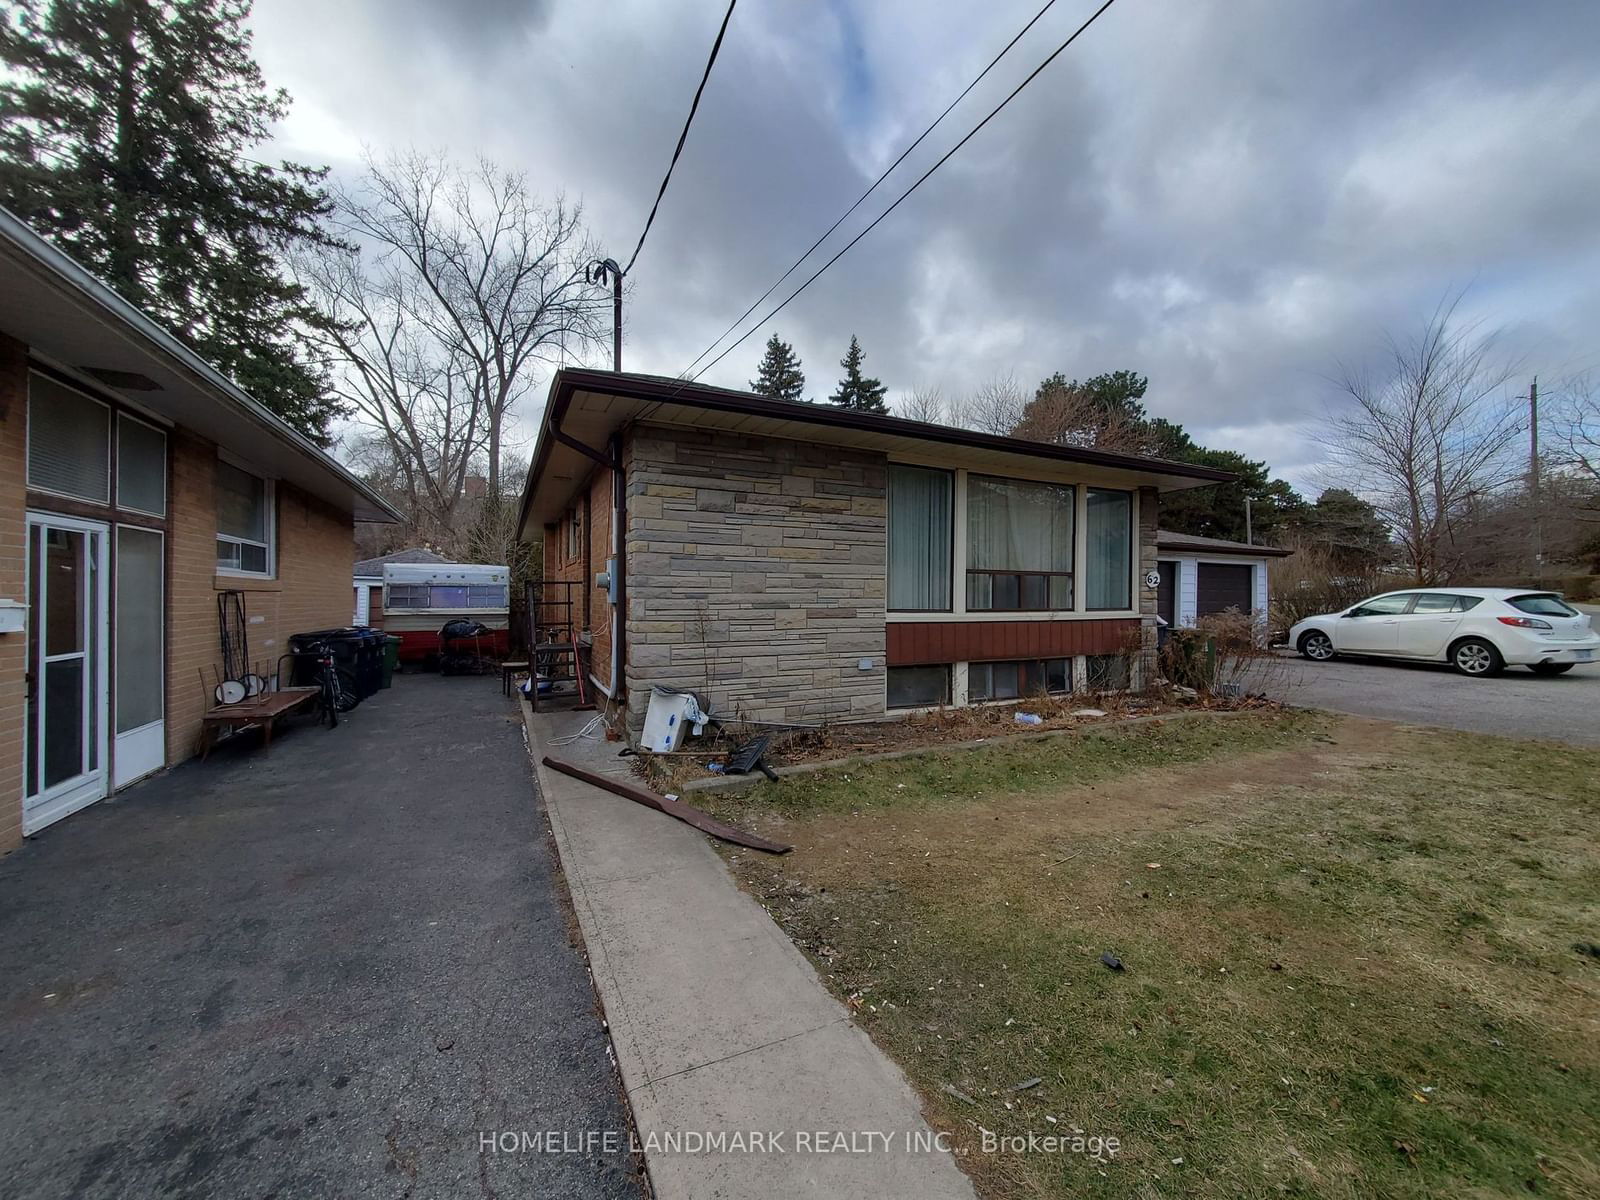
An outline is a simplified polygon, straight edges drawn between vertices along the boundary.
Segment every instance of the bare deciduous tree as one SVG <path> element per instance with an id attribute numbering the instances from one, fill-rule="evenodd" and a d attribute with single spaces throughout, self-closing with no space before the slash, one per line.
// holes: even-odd
<path id="1" fill-rule="evenodd" d="M 1558 391 L 1553 417 L 1554 446 L 1551 455 L 1558 465 L 1577 471 L 1593 483 L 1600 484 L 1600 387 L 1590 375 L 1581 375 L 1568 380 Z"/>
<path id="2" fill-rule="evenodd" d="M 453 524 L 468 474 L 477 466 L 487 474 L 487 495 L 498 501 L 510 414 L 534 381 L 537 364 L 585 356 L 603 336 L 609 303 L 584 277 L 593 253 L 577 206 L 538 200 L 521 173 L 502 171 L 486 160 L 464 169 L 443 156 L 414 153 L 369 160 L 361 188 L 336 191 L 335 229 L 358 249 L 331 248 L 297 264 L 300 276 L 337 328 L 317 340 L 343 399 L 388 444 L 409 501 L 439 523 Z"/>
<path id="3" fill-rule="evenodd" d="M 934 424 L 948 424 L 948 406 L 941 389 L 936 386 L 918 386 L 897 403 L 895 415 L 911 420 Z"/>
<path id="4" fill-rule="evenodd" d="M 968 401 L 964 419 L 961 423 L 984 432 L 1003 436 L 1012 434 L 1021 420 L 1027 403 L 1027 394 L 1010 373 L 997 376 L 979 387 Z"/>
<path id="5" fill-rule="evenodd" d="M 1101 403 L 1086 389 L 1080 386 L 1062 385 L 1043 388 L 1026 408 L 1012 431 L 1015 436 L 1031 440 L 1135 454 L 1150 452 L 1149 422 L 1132 417 L 1126 409 L 1111 409 Z"/>
<path id="6" fill-rule="evenodd" d="M 1338 382 L 1347 402 L 1316 435 L 1327 441 L 1332 465 L 1327 473 L 1329 485 L 1349 487 L 1368 498 L 1392 530 L 1418 583 L 1432 583 L 1447 577 L 1458 561 L 1453 544 L 1457 524 L 1477 502 L 1516 477 L 1521 467 L 1511 450 L 1524 425 L 1520 407 L 1504 398 L 1512 367 L 1495 362 L 1493 338 L 1455 320 L 1460 295 L 1443 300 L 1419 334 L 1405 341 L 1388 337 L 1384 366 L 1376 372 L 1345 370 Z"/>

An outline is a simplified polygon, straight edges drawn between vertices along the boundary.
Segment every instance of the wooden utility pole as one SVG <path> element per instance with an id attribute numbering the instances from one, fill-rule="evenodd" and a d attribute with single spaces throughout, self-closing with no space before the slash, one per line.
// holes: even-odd
<path id="1" fill-rule="evenodd" d="M 1533 516 L 1532 541 L 1536 581 L 1542 585 L 1544 571 L 1543 518 L 1540 490 L 1539 433 L 1538 416 L 1538 395 L 1537 376 L 1531 380 L 1529 395 L 1530 415 L 1530 457 L 1529 490 Z"/>

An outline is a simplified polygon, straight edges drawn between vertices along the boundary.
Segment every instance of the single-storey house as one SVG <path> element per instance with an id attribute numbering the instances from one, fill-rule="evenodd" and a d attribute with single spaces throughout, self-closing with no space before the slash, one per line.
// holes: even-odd
<path id="1" fill-rule="evenodd" d="M 388 554 L 356 561 L 353 566 L 354 603 L 352 625 L 383 629 L 383 602 L 384 566 L 389 563 L 441 563 L 447 561 L 444 557 L 426 548 L 412 547 L 392 552 Z"/>
<path id="2" fill-rule="evenodd" d="M 599 692 L 625 704 L 630 724 L 640 723 L 652 684 L 700 691 L 718 714 L 772 722 L 872 719 L 894 711 L 1076 689 L 1094 684 L 1129 645 L 1153 646 L 1157 604 L 1157 525 L 1160 493 L 1233 479 L 1217 469 L 1082 447 L 1046 444 L 635 374 L 568 369 L 556 373 L 521 506 L 520 536 L 543 545 L 543 578 L 572 584 L 571 620 L 591 643 L 591 681 Z M 540 611 L 541 620 L 558 624 L 563 614 Z M 543 593 L 561 602 L 559 583 Z"/>
<path id="3" fill-rule="evenodd" d="M 355 477 L 69 258 L 0 209 L 0 850 L 121 787 L 194 754 L 220 656 L 219 595 L 241 593 L 252 662 L 270 674 L 291 633 L 345 624 L 355 521 L 393 521 L 398 515 Z"/>
<path id="4" fill-rule="evenodd" d="M 1200 618 L 1232 609 L 1265 619 L 1270 603 L 1268 559 L 1290 555 L 1289 550 L 1194 535 L 1158 530 L 1156 541 L 1159 577 L 1157 611 L 1170 627 L 1193 628 Z"/>

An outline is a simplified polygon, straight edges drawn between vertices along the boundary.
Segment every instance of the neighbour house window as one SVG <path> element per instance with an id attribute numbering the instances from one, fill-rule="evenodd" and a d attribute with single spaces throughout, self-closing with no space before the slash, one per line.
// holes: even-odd
<path id="1" fill-rule="evenodd" d="M 1070 661 L 1064 657 L 1044 660 L 1031 660 L 970 664 L 968 670 L 968 696 L 971 701 L 1016 699 L 1044 694 L 1063 694 L 1071 691 L 1071 676 Z"/>
<path id="2" fill-rule="evenodd" d="M 1073 608 L 1072 587 L 1075 494 L 1072 486 L 1006 480 L 970 474 L 967 483 L 967 535 L 966 607 L 972 611 L 1063 611 Z"/>
<path id="3" fill-rule="evenodd" d="M 575 508 L 569 511 L 566 526 L 567 533 L 566 550 L 566 556 L 569 561 L 575 560 L 580 556 L 582 543 L 582 526 L 580 512 Z"/>
<path id="4" fill-rule="evenodd" d="M 216 473 L 217 534 L 217 569 L 229 572 L 270 576 L 273 568 L 273 490 L 271 482 L 219 460 Z"/>
<path id="5" fill-rule="evenodd" d="M 905 708 L 932 707 L 950 703 L 950 667 L 946 665 L 890 667 L 887 672 L 887 708 Z"/>
<path id="6" fill-rule="evenodd" d="M 1132 607 L 1133 501 L 1131 492 L 1089 488 L 1087 496 L 1086 532 L 1086 607 L 1090 610 L 1126 610 Z"/>
<path id="7" fill-rule="evenodd" d="M 949 471 L 891 464 L 888 474 L 888 608 L 892 611 L 949 611 L 952 603 L 951 593 L 954 479 Z"/>
<path id="8" fill-rule="evenodd" d="M 110 503 L 110 408 L 39 373 L 29 376 L 27 477 L 29 487 L 100 504 Z"/>
<path id="9" fill-rule="evenodd" d="M 119 414 L 117 424 L 117 503 L 119 507 L 159 517 L 164 516 L 166 509 L 166 435 L 160 430 L 125 414 Z"/>

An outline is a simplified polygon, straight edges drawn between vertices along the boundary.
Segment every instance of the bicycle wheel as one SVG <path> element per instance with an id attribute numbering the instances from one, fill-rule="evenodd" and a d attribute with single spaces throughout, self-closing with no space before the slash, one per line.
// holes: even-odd
<path id="1" fill-rule="evenodd" d="M 335 669 L 334 674 L 338 695 L 338 708 L 340 712 L 349 712 L 361 702 L 354 673 L 343 667 Z"/>
<path id="2" fill-rule="evenodd" d="M 333 671 L 324 668 L 320 678 L 321 692 L 319 699 L 323 712 L 327 719 L 330 729 L 337 726 L 339 707 L 338 684 Z"/>

